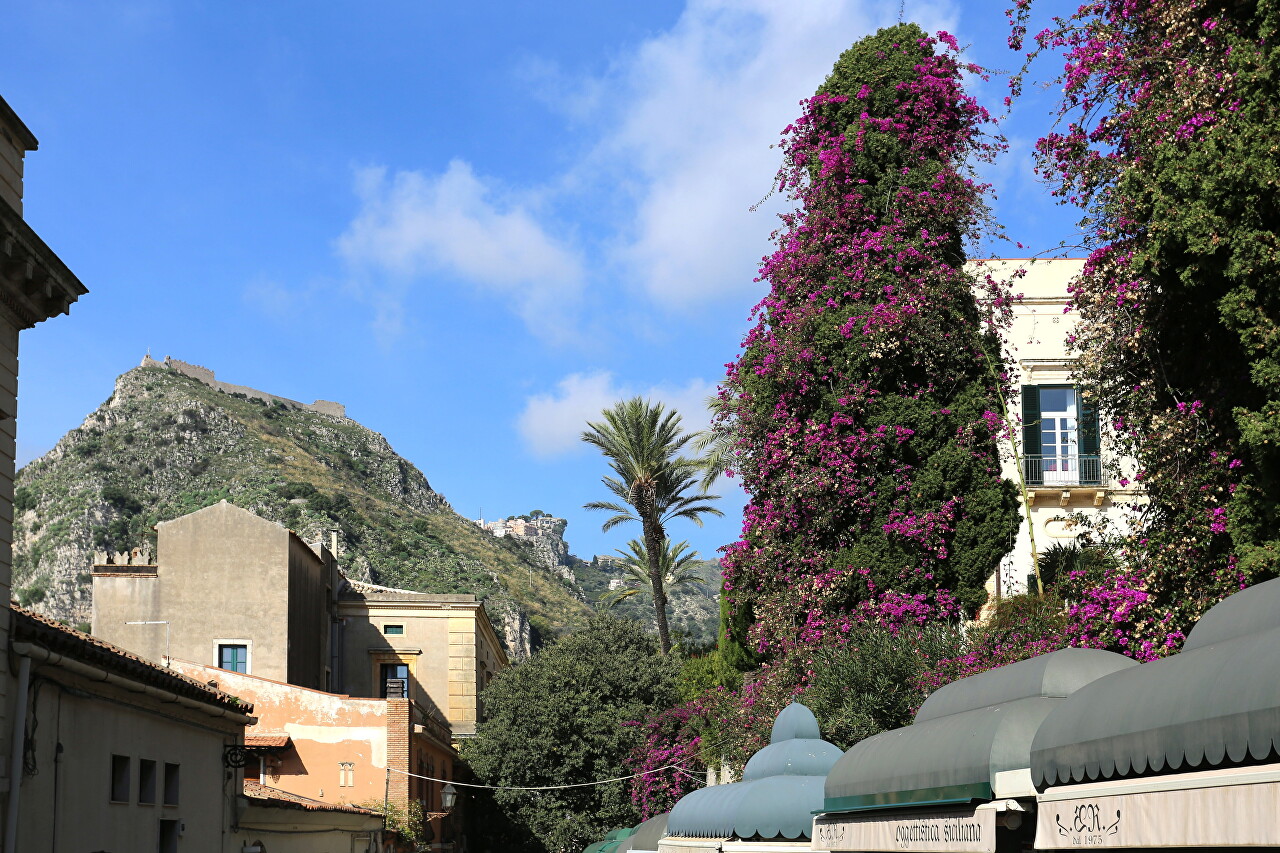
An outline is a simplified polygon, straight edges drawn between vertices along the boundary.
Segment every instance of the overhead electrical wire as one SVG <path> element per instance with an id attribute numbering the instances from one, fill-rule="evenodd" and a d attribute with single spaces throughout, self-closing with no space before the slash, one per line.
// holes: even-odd
<path id="1" fill-rule="evenodd" d="M 546 791 L 595 786 L 633 779 L 658 773 L 670 769 L 674 770 L 706 784 L 702 777 L 683 769 L 682 765 L 697 758 L 697 756 L 690 756 L 682 761 L 634 774 L 596 781 L 543 786 L 506 786 L 469 783 L 418 774 L 396 768 L 388 767 L 387 771 L 419 779 L 470 788 L 490 790 L 530 791 Z M 718 746 L 724 746 L 723 742 Z"/>

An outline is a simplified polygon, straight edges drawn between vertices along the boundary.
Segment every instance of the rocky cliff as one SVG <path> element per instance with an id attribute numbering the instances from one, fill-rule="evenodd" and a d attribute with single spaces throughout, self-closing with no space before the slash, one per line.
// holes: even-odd
<path id="1" fill-rule="evenodd" d="M 494 536 L 511 541 L 524 550 L 528 558 L 546 570 L 572 584 L 586 601 L 596 603 L 612 589 L 622 584 L 627 577 L 621 558 L 599 557 L 587 562 L 571 554 L 564 536 L 568 521 L 537 511 L 489 523 L 478 519 L 477 524 Z M 720 567 L 718 560 L 696 562 L 691 567 L 702 580 L 700 585 L 684 585 L 669 591 L 670 627 L 683 639 L 695 645 L 703 645 L 714 642 L 718 628 L 719 610 Z M 615 606 L 617 614 L 644 622 L 656 632 L 656 623 L 652 609 L 652 597 L 647 592 L 628 598 Z"/>
<path id="2" fill-rule="evenodd" d="M 454 511 L 412 464 L 398 456 L 382 436 L 345 417 L 226 391 L 163 367 L 145 366 L 119 376 L 112 396 L 45 455 L 19 472 L 15 499 L 14 590 L 23 605 L 80 626 L 90 619 L 91 571 L 95 550 L 112 553 L 154 550 L 154 525 L 224 499 L 292 528 L 309 541 L 337 539 L 340 564 L 355 578 L 427 592 L 470 592 L 484 599 L 491 616 L 517 657 L 539 638 L 580 623 L 589 611 L 584 594 L 573 582 L 515 543 L 494 537 Z"/>

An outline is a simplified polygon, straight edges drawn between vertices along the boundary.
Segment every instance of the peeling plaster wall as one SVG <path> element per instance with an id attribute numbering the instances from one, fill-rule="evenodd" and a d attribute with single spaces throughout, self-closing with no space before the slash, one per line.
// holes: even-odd
<path id="1" fill-rule="evenodd" d="M 245 731 L 247 735 L 288 733 L 294 748 L 263 775 L 262 783 L 288 792 L 332 803 L 382 802 L 386 787 L 388 718 L 387 702 L 380 699 L 362 699 L 304 688 L 263 678 L 243 675 L 188 661 L 173 660 L 173 669 L 203 681 L 217 680 L 220 689 L 253 703 L 258 724 Z M 354 765 L 354 785 L 342 787 L 338 765 L 347 761 Z"/>

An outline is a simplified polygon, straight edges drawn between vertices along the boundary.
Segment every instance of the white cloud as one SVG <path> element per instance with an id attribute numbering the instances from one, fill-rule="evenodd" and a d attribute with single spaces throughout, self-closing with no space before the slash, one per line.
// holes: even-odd
<path id="1" fill-rule="evenodd" d="M 644 291 L 665 306 L 689 305 L 726 292 L 755 292 L 754 276 L 783 200 L 776 198 L 753 214 L 749 209 L 769 193 L 781 154 L 771 146 L 798 112 L 798 100 L 811 94 L 829 72 L 836 57 L 859 38 L 897 19 L 897 4 L 834 0 L 782 4 L 768 0 L 691 0 L 674 28 L 643 43 L 621 67 L 614 92 L 601 102 L 627 104 L 590 159 L 588 168 L 598 169 L 600 163 L 622 163 L 634 171 L 637 188 L 633 220 L 614 252 Z M 951 27 L 954 13 L 949 2 L 908 2 L 905 16 L 930 30 Z"/>
<path id="2" fill-rule="evenodd" d="M 719 297 L 760 292 L 753 280 L 785 200 L 776 196 L 753 213 L 749 210 L 769 194 L 780 159 L 779 134 L 829 72 L 836 57 L 858 39 L 897 20 L 899 5 L 868 0 L 812 0 L 784 4 L 773 0 L 689 0 L 675 25 L 621 53 L 606 74 L 571 73 L 538 56 L 524 60 L 514 70 L 530 91 L 573 125 L 573 145 L 581 144 L 582 156 L 570 167 L 512 193 L 477 175 L 466 161 L 454 160 L 443 172 L 362 170 L 356 183 L 362 207 L 336 245 L 360 280 L 374 281 L 380 323 L 392 334 L 400 321 L 399 291 L 442 273 L 500 296 L 538 335 L 573 339 L 588 268 L 602 305 L 636 314 L 635 305 L 619 303 L 617 288 L 629 286 L 646 304 L 691 311 Z M 906 3 L 905 16 L 931 31 L 954 28 L 955 0 L 917 0 Z M 582 245 L 561 235 L 564 222 L 578 224 Z"/>
<path id="3" fill-rule="evenodd" d="M 357 171 L 356 187 L 362 208 L 337 242 L 337 250 L 353 269 L 365 275 L 389 279 L 387 288 L 394 304 L 397 289 L 439 273 L 454 276 L 509 298 L 526 321 L 539 320 L 537 327 L 555 327 L 544 322 L 549 312 L 558 316 L 571 307 L 584 282 L 581 255 L 566 241 L 553 236 L 526 200 L 508 196 L 476 176 L 468 163 L 455 159 L 441 175 L 430 175 L 417 171 L 399 171 L 389 176 L 385 168 L 368 168 Z"/>
<path id="4" fill-rule="evenodd" d="M 661 385 L 640 389 L 616 382 L 609 372 L 597 372 L 586 374 L 571 374 L 558 382 L 554 391 L 529 397 L 517 423 L 518 430 L 531 451 L 537 456 L 546 458 L 565 454 L 586 446 L 579 439 L 589 420 L 598 420 L 602 411 L 620 400 L 639 395 L 664 404 L 681 413 L 684 431 L 695 431 L 707 427 L 709 416 L 705 404 L 706 398 L 715 392 L 716 385 L 696 378 L 681 387 Z"/>

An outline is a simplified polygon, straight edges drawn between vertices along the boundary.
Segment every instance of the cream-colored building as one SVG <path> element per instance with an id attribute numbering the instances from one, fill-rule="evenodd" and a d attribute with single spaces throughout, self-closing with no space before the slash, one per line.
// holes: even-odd
<path id="1" fill-rule="evenodd" d="M 1034 589 L 1032 534 L 1037 554 L 1055 544 L 1073 544 L 1083 530 L 1076 518 L 1104 518 L 1122 530 L 1127 518 L 1126 505 L 1142 500 L 1141 492 L 1132 484 L 1133 461 L 1117 456 L 1108 426 L 1100 422 L 1096 409 L 1081 391 L 1067 342 L 1080 318 L 1069 309 L 1069 286 L 1085 265 L 1081 259 L 984 261 L 970 266 L 1006 279 L 1019 268 L 1026 274 L 1012 281 L 1011 290 L 1022 297 L 1015 303 L 1013 321 L 1005 339 L 1006 356 L 1014 366 L 1014 394 L 1008 405 L 1018 443 L 1018 456 L 1005 444 L 1003 473 L 1011 482 L 1024 484 L 1029 508 L 1022 507 L 1024 518 L 1011 552 L 987 585 L 991 594 L 1008 595 Z"/>
<path id="2" fill-rule="evenodd" d="M 254 723 L 251 705 L 232 695 L 29 612 L 13 608 L 11 653 L 17 658 L 30 689 L 21 748 L 21 786 L 8 795 L 16 800 L 17 830 L 8 851 L 159 851 L 163 853 L 225 853 L 226 831 L 234 823 L 241 776 L 226 759 L 242 742 L 245 725 Z"/>
<path id="3" fill-rule="evenodd" d="M 88 290 L 22 218 L 25 152 L 36 150 L 38 141 L 5 100 L 0 97 L 0 598 L 0 650 L 9 650 L 11 621 L 12 529 L 15 466 L 19 332 L 68 311 L 71 304 Z M 14 729 L 15 705 L 25 699 L 27 689 L 10 667 L 12 655 L 0 653 L 0 796 L 11 800 L 22 762 L 13 752 L 10 734 Z M 8 806 L 0 814 L 7 844 L 14 830 Z"/>
<path id="4" fill-rule="evenodd" d="M 482 605 L 472 595 L 435 595 L 418 593 L 348 580 L 342 587 L 337 604 L 343 639 L 342 677 L 345 690 L 353 695 L 380 695 L 389 679 L 406 678 L 412 691 L 420 691 L 447 718 L 455 738 L 473 736 L 484 711 L 477 697 L 497 672 L 510 664 Z"/>
<path id="5" fill-rule="evenodd" d="M 476 695 L 508 660 L 481 602 L 470 595 L 433 595 L 347 580 L 324 544 L 307 544 L 289 530 L 225 501 L 158 525 L 156 565 L 95 565 L 93 575 L 93 634 L 155 661 L 179 659 L 317 690 L 369 698 L 403 695 L 433 710 L 449 724 L 455 737 L 472 736 L 480 713 Z"/>
<path id="6" fill-rule="evenodd" d="M 387 800 L 402 808 L 415 801 L 429 815 L 433 845 L 446 847 L 460 839 L 461 817 L 456 813 L 443 817 L 442 796 L 445 781 L 456 778 L 456 739 L 473 735 L 482 711 L 477 694 L 508 660 L 481 603 L 470 595 L 432 595 L 352 581 L 344 577 L 328 547 L 306 544 L 292 531 L 224 501 L 157 526 L 156 565 L 100 564 L 93 568 L 93 632 L 191 677 L 253 701 L 259 721 L 245 736 L 250 758 L 245 778 L 315 802 L 342 805 Z"/>
<path id="7" fill-rule="evenodd" d="M 332 605 L 334 590 L 341 578 L 328 547 L 308 544 L 290 530 L 224 501 L 158 525 L 156 565 L 95 565 L 93 575 L 92 634 L 157 662 L 172 657 L 255 674 L 282 682 L 325 691 L 333 686 L 330 644 L 335 616 Z"/>

